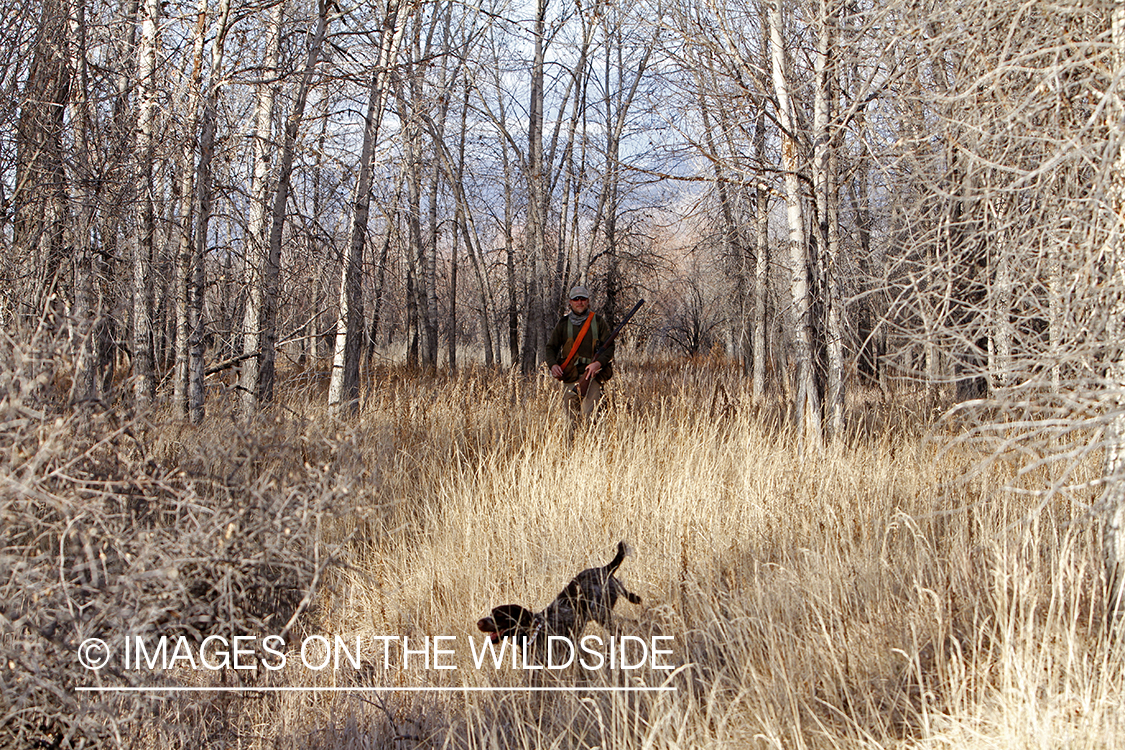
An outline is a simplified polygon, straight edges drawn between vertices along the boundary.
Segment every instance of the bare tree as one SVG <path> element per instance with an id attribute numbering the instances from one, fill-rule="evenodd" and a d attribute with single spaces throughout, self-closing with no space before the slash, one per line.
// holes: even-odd
<path id="1" fill-rule="evenodd" d="M 196 152 L 194 134 L 198 126 L 201 95 L 205 30 L 208 0 L 199 0 L 192 40 L 192 51 L 187 88 L 185 122 L 186 134 L 180 145 L 180 202 L 177 218 L 178 237 L 173 286 L 174 305 L 176 318 L 173 399 L 174 409 L 183 416 L 189 415 L 189 338 L 190 334 L 189 309 L 191 305 L 193 275 L 192 271 L 195 193 L 195 172 Z"/>
<path id="2" fill-rule="evenodd" d="M 153 165 L 154 153 L 154 123 L 157 95 L 156 74 L 157 52 L 157 32 L 162 8 L 157 0 L 146 0 L 143 9 L 141 40 L 139 51 L 137 80 L 139 88 L 136 145 L 140 190 L 133 247 L 133 353 L 134 396 L 139 407 L 145 407 L 153 398 L 155 385 L 154 379 L 152 312 L 152 266 L 155 234 L 154 177 Z"/>
<path id="3" fill-rule="evenodd" d="M 273 149 L 273 116 L 279 85 L 279 54 L 285 1 L 279 0 L 271 10 L 267 26 L 267 41 L 255 108 L 255 126 L 251 137 L 253 166 L 250 213 L 245 240 L 245 281 L 248 291 L 243 327 L 244 353 L 257 353 L 262 348 L 264 309 L 266 305 L 266 267 L 270 260 L 267 220 L 271 181 L 270 176 Z M 261 354 L 249 357 L 243 362 L 240 377 L 242 410 L 246 416 L 254 415 L 259 407 Z"/>
<path id="4" fill-rule="evenodd" d="M 206 260 L 209 227 L 213 201 L 212 168 L 215 147 L 219 99 L 224 80 L 224 54 L 226 38 L 230 28 L 231 0 L 220 0 L 211 52 L 211 61 L 208 85 L 203 99 L 199 143 L 199 159 L 195 184 L 196 199 L 193 244 L 191 291 L 188 308 L 188 410 L 192 422 L 200 423 L 204 416 L 204 353 L 205 344 L 204 297 L 206 290 Z"/>
<path id="5" fill-rule="evenodd" d="M 623 182 L 621 152 L 621 142 L 638 89 L 644 77 L 662 29 L 661 19 L 654 19 L 652 34 L 641 48 L 639 60 L 625 62 L 624 18 L 620 9 L 608 9 L 603 17 L 604 51 L 604 95 L 603 100 L 606 136 L 604 173 L 601 180 L 602 187 L 593 221 L 594 234 L 601 231 L 605 239 L 605 249 L 600 253 L 592 253 L 587 262 L 591 268 L 602 256 L 606 259 L 602 310 L 609 320 L 615 319 L 617 312 L 617 297 L 622 287 L 620 254 L 619 217 L 623 202 Z M 632 80 L 626 85 L 626 72 L 632 72 Z"/>
<path id="6" fill-rule="evenodd" d="M 545 312 L 542 297 L 537 288 L 544 277 L 543 265 L 546 221 L 544 214 L 547 203 L 547 176 L 543 153 L 543 135 L 545 84 L 546 20 L 549 0 L 537 0 L 533 35 L 534 49 L 531 70 L 528 116 L 528 143 L 525 170 L 527 185 L 527 250 L 532 288 L 529 293 L 520 367 L 524 373 L 530 373 L 539 361 L 545 341 Z"/>
<path id="7" fill-rule="evenodd" d="M 825 396 L 825 419 L 829 434 L 834 437 L 842 435 L 844 427 L 845 388 L 843 347 L 844 341 L 842 299 L 838 287 L 840 245 L 837 206 L 838 200 L 835 153 L 838 143 L 834 125 L 836 76 L 833 32 L 838 10 L 833 0 L 819 0 L 817 24 L 817 46 L 814 68 L 816 77 L 813 135 L 813 178 L 818 224 L 819 285 L 824 309 L 824 333 L 827 358 L 827 390 Z"/>
<path id="8" fill-rule="evenodd" d="M 70 95 L 71 77 L 67 46 L 69 14 L 64 0 L 44 0 L 41 5 L 16 130 L 16 173 L 13 200 L 15 211 L 13 238 L 14 246 L 33 260 L 28 269 L 30 278 L 36 279 L 35 285 L 25 297 L 34 300 L 29 311 L 32 315 L 42 314 L 49 299 L 56 293 L 64 252 L 64 231 L 67 220 L 67 190 L 62 152 L 65 113 Z"/>
<path id="9" fill-rule="evenodd" d="M 783 24 L 780 0 L 771 0 L 769 15 L 772 74 L 782 141 L 782 153 L 789 229 L 790 323 L 795 342 L 794 365 L 796 369 L 797 387 L 796 404 L 803 436 L 808 447 L 819 447 L 823 441 L 820 397 L 815 380 L 814 325 L 812 318 L 812 301 L 808 284 L 809 270 L 801 187 L 799 182 L 800 160 L 800 146 L 797 139 L 797 126 L 789 95 L 789 85 L 785 70 L 786 48 L 783 41 Z"/>
<path id="10" fill-rule="evenodd" d="M 243 407 L 248 413 L 258 408 L 261 402 L 272 402 L 276 372 L 277 313 L 279 301 L 282 239 L 287 211 L 298 134 L 302 124 L 310 90 L 314 84 L 314 76 L 328 32 L 332 4 L 326 0 L 318 2 L 318 21 L 312 36 L 293 105 L 285 123 L 276 187 L 273 191 L 268 230 L 261 247 L 265 254 L 256 260 L 261 267 L 255 284 L 251 285 L 244 328 L 244 352 L 251 355 L 242 373 Z M 269 193 L 266 185 L 262 185 L 262 212 Z M 261 105 L 272 107 L 272 97 L 268 97 L 271 101 Z M 276 31 L 280 35 L 280 17 Z"/>
<path id="11" fill-rule="evenodd" d="M 373 162 L 393 66 L 409 14 L 401 12 L 399 0 L 388 0 L 383 13 L 378 61 L 371 75 L 362 149 L 354 200 L 349 243 L 341 275 L 339 316 L 337 322 L 335 351 L 328 397 L 329 408 L 336 414 L 356 413 L 359 403 L 359 365 L 364 323 L 360 282 L 363 250 L 365 244 L 370 203 Z"/>

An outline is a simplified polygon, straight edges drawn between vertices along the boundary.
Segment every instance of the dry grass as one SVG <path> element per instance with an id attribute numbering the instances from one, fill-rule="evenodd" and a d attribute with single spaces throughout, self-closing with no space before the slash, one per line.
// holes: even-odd
<path id="1" fill-rule="evenodd" d="M 277 418 L 259 432 L 303 451 L 309 469 L 332 474 L 333 497 L 349 506 L 322 527 L 323 541 L 340 549 L 340 562 L 302 622 L 303 632 L 346 636 L 456 636 L 455 670 L 365 668 L 318 672 L 292 667 L 256 678 L 276 685 L 435 687 L 663 685 L 677 688 L 669 693 L 580 692 L 302 693 L 247 697 L 199 695 L 152 702 L 161 718 L 129 743 L 143 746 L 572 748 L 727 747 L 1125 747 L 1122 647 L 1103 634 L 1096 527 L 1081 514 L 1082 496 L 1041 499 L 997 491 L 1016 469 L 1003 461 L 973 473 L 980 456 L 937 436 L 911 393 L 854 404 L 852 435 L 822 454 L 802 455 L 779 410 L 754 406 L 736 373 L 719 362 L 623 367 L 598 423 L 570 442 L 555 416 L 555 383 L 471 370 L 453 378 L 423 378 L 388 367 L 373 373 L 373 393 L 354 422 L 333 424 L 324 412 L 320 374 L 290 378 Z M 549 675 L 473 668 L 466 645 L 477 619 L 502 602 L 544 606 L 577 570 L 605 562 L 618 538 L 635 548 L 620 574 L 644 605 L 618 604 L 627 634 L 672 636 L 676 672 L 572 669 Z M 220 414 L 199 431 L 165 427 L 152 433 L 153 460 L 171 465 L 244 429 Z"/>

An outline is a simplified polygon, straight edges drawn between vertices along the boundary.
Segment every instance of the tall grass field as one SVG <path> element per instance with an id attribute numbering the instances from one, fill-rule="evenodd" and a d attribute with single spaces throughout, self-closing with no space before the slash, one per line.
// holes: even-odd
<path id="1" fill-rule="evenodd" d="M 559 411 L 559 386 L 549 378 L 476 370 L 430 377 L 387 366 L 371 372 L 358 416 L 335 421 L 326 409 L 322 373 L 291 374 L 271 415 L 247 425 L 214 394 L 205 424 L 193 427 L 167 414 L 39 420 L 15 400 L 7 402 L 3 467 L 8 549 L 19 549 L 28 571 L 42 563 L 39 598 L 73 614 L 75 636 L 53 642 L 26 595 L 9 609 L 3 709 L 13 743 L 79 747 L 84 741 L 135 748 L 1124 748 L 1125 646 L 1106 632 L 1099 529 L 1089 507 L 1098 500 L 1098 456 L 1079 466 L 1068 484 L 1087 489 L 1044 494 L 1055 479 L 1045 471 L 1012 478 L 1035 457 L 991 454 L 967 439 L 968 424 L 940 419 L 931 399 L 908 389 L 851 393 L 847 432 L 822 448 L 802 444 L 783 408 L 755 402 L 737 368 L 718 359 L 689 362 L 623 363 L 596 422 L 571 435 Z M 183 602 L 242 596 L 266 570 L 283 581 L 292 549 L 311 562 L 302 585 L 258 600 L 258 635 L 285 630 L 285 664 L 276 669 L 193 669 L 186 659 L 168 669 L 73 669 L 48 691 L 50 664 L 73 664 L 78 640 L 95 630 L 80 604 L 124 581 L 100 617 L 106 639 L 151 610 L 149 640 L 164 626 L 192 641 L 223 630 L 230 609 L 191 610 Z M 535 670 L 536 664 L 478 658 L 485 642 L 475 623 L 498 604 L 517 603 L 540 610 L 582 569 L 605 564 L 620 539 L 632 548 L 617 576 L 643 603 L 618 602 L 615 634 L 589 624 L 604 664 Z M 48 512 L 70 521 L 33 542 L 11 530 Z M 250 553 L 253 515 L 279 529 L 264 558 Z M 86 518 L 139 530 L 116 553 Z M 204 565 L 166 551 L 193 534 L 209 551 Z M 61 580 L 71 557 L 85 566 L 85 599 Z M 328 663 L 337 643 L 362 651 L 361 662 Z M 89 692 L 78 688 L 155 686 L 163 692 Z M 609 662 L 609 645 L 627 642 L 626 665 Z M 258 567 L 226 566 L 235 549 Z M 145 594 L 149 573 L 173 582 Z M 191 599 L 192 581 L 208 576 L 210 588 Z M 20 722 L 38 708 L 38 727 Z"/>

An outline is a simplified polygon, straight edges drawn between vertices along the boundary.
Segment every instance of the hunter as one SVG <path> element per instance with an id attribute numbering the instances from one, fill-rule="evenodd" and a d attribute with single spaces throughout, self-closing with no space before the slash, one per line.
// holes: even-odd
<path id="1" fill-rule="evenodd" d="M 563 383 L 564 408 L 573 428 L 580 419 L 585 420 L 592 415 L 602 395 L 602 383 L 612 377 L 612 361 L 615 344 L 611 341 L 597 354 L 598 347 L 611 335 L 611 329 L 604 317 L 590 311 L 588 290 L 581 285 L 570 289 L 569 300 L 570 313 L 562 318 L 555 327 L 547 344 L 547 360 L 552 376 Z M 579 380 L 587 375 L 588 388 L 583 397 L 580 393 Z"/>

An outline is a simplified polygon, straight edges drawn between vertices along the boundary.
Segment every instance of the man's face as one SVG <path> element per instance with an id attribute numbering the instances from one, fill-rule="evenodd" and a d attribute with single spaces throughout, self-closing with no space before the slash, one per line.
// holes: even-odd
<path id="1" fill-rule="evenodd" d="M 572 298 L 569 302 L 571 309 L 575 314 L 580 315 L 585 314 L 589 307 L 589 302 L 588 298 Z"/>

